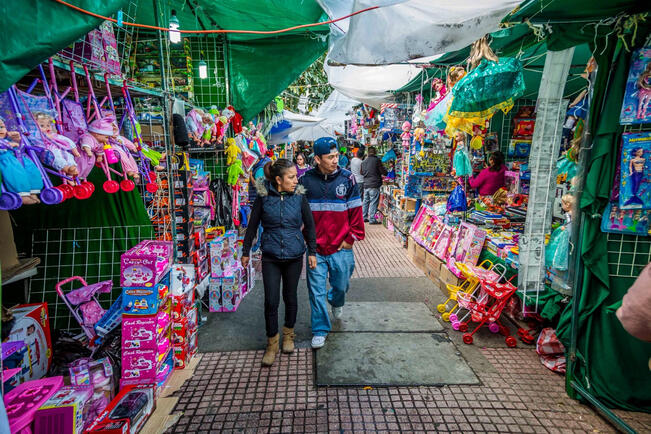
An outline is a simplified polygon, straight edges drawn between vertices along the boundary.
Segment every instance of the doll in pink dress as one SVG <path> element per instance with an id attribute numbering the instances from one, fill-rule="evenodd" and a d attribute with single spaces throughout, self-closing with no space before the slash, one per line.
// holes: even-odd
<path id="1" fill-rule="evenodd" d="M 437 93 L 431 98 L 430 103 L 427 109 L 428 112 L 432 110 L 436 105 L 444 99 L 447 94 L 447 90 L 445 85 L 440 78 L 434 78 L 432 82 L 432 90 Z"/>
<path id="2" fill-rule="evenodd" d="M 137 152 L 137 147 L 133 142 L 120 135 L 116 119 L 113 117 L 107 117 L 106 120 L 111 121 L 113 135 L 109 138 L 109 142 L 112 143 L 112 148 L 118 155 L 124 171 L 137 182 L 139 179 L 139 173 L 138 166 L 134 158 L 129 151 L 133 152 Z"/>
<path id="3" fill-rule="evenodd" d="M 105 119 L 97 119 L 90 124 L 88 131 L 81 136 L 79 140 L 79 146 L 81 150 L 80 156 L 76 158 L 79 171 L 79 177 L 83 179 L 87 178 L 89 174 L 97 162 L 102 162 L 104 155 L 104 151 L 105 147 L 110 148 L 109 139 L 114 134 L 113 127 L 110 121 Z"/>
<path id="4" fill-rule="evenodd" d="M 40 130 L 45 137 L 44 144 L 46 149 L 50 151 L 54 157 L 52 165 L 56 170 L 60 171 L 69 176 L 77 176 L 79 172 L 75 158 L 80 156 L 79 152 L 76 147 L 74 142 L 65 136 L 58 134 L 54 127 L 55 123 L 54 119 L 50 114 L 42 112 L 38 112 L 33 115 Z"/>

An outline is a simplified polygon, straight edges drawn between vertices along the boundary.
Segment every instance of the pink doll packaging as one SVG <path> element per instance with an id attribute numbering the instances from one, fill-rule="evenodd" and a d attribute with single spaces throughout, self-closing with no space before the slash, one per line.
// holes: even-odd
<path id="1" fill-rule="evenodd" d="M 168 241 L 155 241 L 147 240 L 141 242 L 126 252 L 121 257 L 121 268 L 120 285 L 123 287 L 149 287 L 159 282 L 159 281 L 169 269 L 173 255 L 173 243 Z"/>
<path id="2" fill-rule="evenodd" d="M 211 262 L 211 277 L 221 277 L 225 275 L 231 274 L 236 267 L 237 234 L 233 231 L 227 231 L 225 234 L 209 243 Z"/>
<path id="3" fill-rule="evenodd" d="M 435 256 L 444 261 L 446 261 L 448 253 L 448 248 L 451 241 L 454 235 L 454 228 L 445 224 L 434 245 L 433 252 Z"/>
<path id="4" fill-rule="evenodd" d="M 209 312 L 221 312 L 221 278 L 211 278 L 208 291 L 209 291 Z"/>
<path id="5" fill-rule="evenodd" d="M 108 357 L 97 360 L 86 358 L 78 359 L 70 365 L 69 369 L 71 386 L 92 386 L 93 392 L 88 404 L 88 411 L 89 421 L 94 420 L 106 407 L 113 397 L 116 387 L 113 367 Z"/>

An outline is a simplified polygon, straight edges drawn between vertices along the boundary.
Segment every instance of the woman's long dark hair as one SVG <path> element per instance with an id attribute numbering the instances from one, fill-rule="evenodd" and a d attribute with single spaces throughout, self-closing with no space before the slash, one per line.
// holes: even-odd
<path id="1" fill-rule="evenodd" d="M 503 153 L 499 151 L 494 151 L 490 156 L 489 161 L 492 160 L 492 165 L 491 165 L 489 170 L 491 171 L 498 172 L 504 164 L 505 158 Z"/>
<path id="2" fill-rule="evenodd" d="M 299 156 L 303 158 L 303 164 L 305 165 L 309 164 L 307 163 L 307 159 L 303 152 L 300 152 L 295 156 L 294 160 L 297 165 L 298 163 L 298 158 Z"/>
<path id="3" fill-rule="evenodd" d="M 276 177 L 280 177 L 282 178 L 289 169 L 295 167 L 294 163 L 290 159 L 281 158 L 273 162 L 267 163 L 264 167 L 264 172 L 266 179 L 276 186 Z"/>

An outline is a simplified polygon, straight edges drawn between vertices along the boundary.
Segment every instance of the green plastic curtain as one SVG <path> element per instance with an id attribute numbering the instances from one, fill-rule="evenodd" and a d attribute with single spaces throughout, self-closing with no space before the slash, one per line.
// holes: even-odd
<path id="1" fill-rule="evenodd" d="M 301 35 L 292 35 L 283 37 L 241 41 L 234 41 L 229 43 L 228 50 L 232 103 L 235 108 L 239 110 L 245 120 L 249 120 L 263 110 L 265 106 L 275 98 L 327 49 L 327 42 L 325 38 L 313 37 Z"/>
<path id="2" fill-rule="evenodd" d="M 2 0 L 0 4 L 0 14 L 3 18 L 2 32 L 0 32 L 0 92 L 4 91 L 44 60 L 70 44 L 101 24 L 101 20 L 90 16 L 74 12 L 67 7 L 48 0 Z M 127 4 L 129 0 L 76 0 L 74 4 L 102 15 L 111 15 Z"/>
<path id="3" fill-rule="evenodd" d="M 596 59 L 599 66 L 591 108 L 590 130 L 593 137 L 591 160 L 587 167 L 586 183 L 580 205 L 583 212 L 581 253 L 584 265 L 581 298 L 572 301 L 579 304 L 579 315 L 576 327 L 578 360 L 573 364 L 567 378 L 575 380 L 607 406 L 647 412 L 651 409 L 651 378 L 648 374 L 648 362 L 651 357 L 651 343 L 645 343 L 632 337 L 625 331 L 616 317 L 614 308 L 622 298 L 635 278 L 609 277 L 614 271 L 608 264 L 631 256 L 636 245 L 635 237 L 625 236 L 623 256 L 609 258 L 609 251 L 619 251 L 619 242 L 609 248 L 607 235 L 600 230 L 601 214 L 605 208 L 612 188 L 620 137 L 623 129 L 619 124 L 619 118 L 631 56 L 631 52 L 624 49 L 621 42 L 611 37 L 608 50 L 596 50 Z M 571 305 L 562 314 L 557 330 L 558 336 L 569 350 L 571 334 Z M 573 394 L 572 389 L 568 385 L 568 393 Z M 641 270 L 643 264 L 637 264 Z"/>

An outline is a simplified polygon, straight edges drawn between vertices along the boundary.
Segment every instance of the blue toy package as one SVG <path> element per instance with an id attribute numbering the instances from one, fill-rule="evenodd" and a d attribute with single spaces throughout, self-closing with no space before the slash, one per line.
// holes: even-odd
<path id="1" fill-rule="evenodd" d="M 610 202 L 603 214 L 601 224 L 601 228 L 602 232 L 647 236 L 651 236 L 649 221 L 651 218 L 651 211 L 647 210 L 628 210 L 619 208 L 618 202 Z"/>
<path id="2" fill-rule="evenodd" d="M 651 47 L 646 47 L 634 51 L 631 60 L 631 64 L 627 78 L 626 87 L 620 117 L 620 124 L 625 125 L 648 123 L 651 122 Z"/>
<path id="3" fill-rule="evenodd" d="M 643 132 L 645 133 L 623 134 L 622 139 L 623 144 L 621 154 L 619 208 L 624 209 L 651 209 L 651 132 Z"/>

